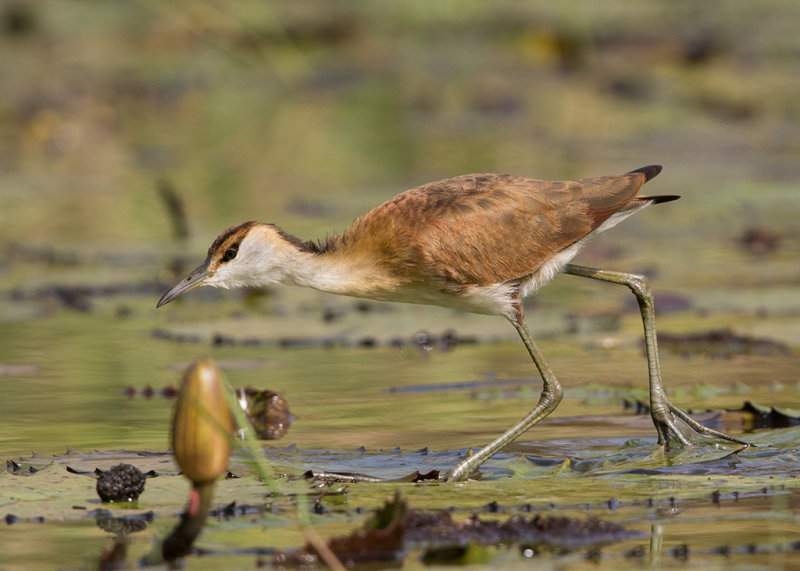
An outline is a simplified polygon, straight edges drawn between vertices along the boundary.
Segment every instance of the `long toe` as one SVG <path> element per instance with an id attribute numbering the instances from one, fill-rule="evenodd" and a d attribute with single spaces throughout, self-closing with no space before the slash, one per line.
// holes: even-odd
<path id="1" fill-rule="evenodd" d="M 669 409 L 674 415 L 688 426 L 695 432 L 704 436 L 712 438 L 716 438 L 747 446 L 751 446 L 751 444 L 738 438 L 730 436 L 717 430 L 712 429 L 701 424 L 697 421 L 671 403 L 669 403 Z"/>

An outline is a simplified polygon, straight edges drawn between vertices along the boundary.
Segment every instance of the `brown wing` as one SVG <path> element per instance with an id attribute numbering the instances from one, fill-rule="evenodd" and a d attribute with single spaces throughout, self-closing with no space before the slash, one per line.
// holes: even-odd
<path id="1" fill-rule="evenodd" d="M 365 215 L 340 237 L 340 246 L 352 255 L 361 250 L 378 259 L 399 278 L 440 280 L 459 285 L 485 285 L 518 279 L 533 273 L 552 256 L 584 237 L 615 212 L 625 209 L 645 181 L 645 173 L 635 172 L 624 175 L 589 178 L 576 181 L 550 182 L 496 174 L 472 174 L 430 183 L 402 193 Z"/>

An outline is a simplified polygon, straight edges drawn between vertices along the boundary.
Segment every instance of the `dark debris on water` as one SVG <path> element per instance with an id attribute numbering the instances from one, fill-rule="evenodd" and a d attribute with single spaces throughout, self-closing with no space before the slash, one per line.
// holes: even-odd
<path id="1" fill-rule="evenodd" d="M 577 519 L 563 516 L 553 516 L 538 514 L 528 517 L 516 514 L 505 520 L 482 520 L 476 515 L 460 522 L 455 522 L 449 513 L 444 511 L 432 513 L 416 511 L 412 511 L 409 519 L 407 540 L 438 547 L 476 542 L 482 544 L 501 544 L 512 543 L 548 546 L 562 550 L 570 550 L 609 543 L 634 537 L 640 537 L 640 533 L 627 530 L 621 525 L 596 518 Z"/>
<path id="2" fill-rule="evenodd" d="M 800 411 L 785 409 L 779 409 L 772 406 L 763 405 L 746 400 L 740 408 L 721 411 L 689 411 L 692 415 L 716 413 L 711 422 L 707 419 L 698 419 L 701 423 L 713 428 L 717 428 L 716 424 L 724 424 L 728 426 L 741 423 L 742 430 L 749 431 L 759 429 L 775 429 L 786 428 L 800 425 Z M 624 409 L 631 409 L 638 415 L 650 415 L 650 409 L 649 404 L 639 399 L 625 399 L 622 404 Z"/>
<path id="3" fill-rule="evenodd" d="M 265 389 L 258 389 L 251 387 L 236 390 L 236 396 L 246 415 L 256 433 L 261 439 L 274 440 L 282 438 L 288 430 L 291 423 L 294 418 L 289 409 L 288 403 L 279 393 Z"/>
<path id="4" fill-rule="evenodd" d="M 155 339 L 185 344 L 203 344 L 210 343 L 213 347 L 232 346 L 249 347 L 267 345 L 274 345 L 282 349 L 347 348 L 354 347 L 368 349 L 384 346 L 393 348 L 414 347 L 423 355 L 434 351 L 445 353 L 451 351 L 460 345 L 475 344 L 480 342 L 479 338 L 460 336 L 451 328 L 437 336 L 421 330 L 409 338 L 395 337 L 383 342 L 372 336 L 353 338 L 347 335 L 267 338 L 261 337 L 237 337 L 220 333 L 214 333 L 209 337 L 205 335 L 174 332 L 161 328 L 151 330 L 151 336 Z"/>
<path id="5" fill-rule="evenodd" d="M 540 550 L 550 549 L 560 552 L 597 547 L 625 539 L 643 536 L 640 532 L 630 531 L 618 524 L 595 518 L 577 519 L 560 516 L 535 515 L 530 517 L 515 514 L 504 520 L 482 520 L 476 515 L 459 522 L 453 520 L 448 511 L 429 512 L 410 509 L 397 492 L 393 500 L 387 502 L 362 528 L 345 536 L 335 537 L 328 541 L 327 547 L 345 565 L 368 562 L 400 562 L 407 547 L 420 547 L 425 550 L 423 560 L 429 562 L 444 562 L 463 555 L 462 550 L 469 545 L 500 545 L 517 544 Z M 273 563 L 278 566 L 298 566 L 315 565 L 321 562 L 321 555 L 314 546 L 308 544 L 302 548 L 277 554 Z"/>
<path id="6" fill-rule="evenodd" d="M 53 465 L 52 461 L 45 465 L 37 467 L 29 463 L 19 464 L 13 460 L 6 460 L 6 469 L 8 473 L 18 476 L 30 476 L 49 466 Z"/>
<path id="7" fill-rule="evenodd" d="M 800 411 L 780 410 L 770 406 L 765 406 L 749 401 L 744 401 L 742 408 L 730 412 L 738 412 L 749 415 L 751 419 L 751 429 L 764 428 L 785 428 L 800 425 Z"/>
<path id="8" fill-rule="evenodd" d="M 707 331 L 685 334 L 674 334 L 660 331 L 658 335 L 659 346 L 664 349 L 687 358 L 698 355 L 708 356 L 715 358 L 728 358 L 738 355 L 759 355 L 763 356 L 778 355 L 787 355 L 792 352 L 788 346 L 778 341 L 767 338 L 746 336 L 737 334 L 729 329 L 716 329 Z"/>
<path id="9" fill-rule="evenodd" d="M 144 474 L 133 465 L 123 463 L 112 467 L 108 470 L 100 471 L 97 481 L 96 488 L 98 495 L 103 502 L 128 502 L 137 500 L 140 494 L 144 491 L 146 478 Z"/>
<path id="10" fill-rule="evenodd" d="M 282 438 L 287 432 L 294 418 L 290 411 L 287 401 L 278 393 L 267 389 L 258 389 L 251 387 L 236 390 L 237 398 L 258 437 L 267 440 L 276 440 Z M 157 396 L 169 399 L 178 397 L 178 389 L 172 385 L 168 385 L 160 389 L 154 388 L 149 384 L 140 389 L 136 387 L 129 385 L 123 389 L 122 393 L 130 399 L 139 396 L 149 400 Z"/>

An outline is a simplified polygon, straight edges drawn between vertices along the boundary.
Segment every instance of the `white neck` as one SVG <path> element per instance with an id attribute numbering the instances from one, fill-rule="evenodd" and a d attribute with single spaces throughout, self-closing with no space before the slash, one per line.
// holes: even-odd
<path id="1" fill-rule="evenodd" d="M 285 270 L 280 283 L 308 287 L 327 292 L 348 295 L 363 295 L 365 285 L 371 281 L 368 276 L 370 272 L 355 261 L 334 255 L 316 254 L 296 250 L 286 261 Z"/>
<path id="2" fill-rule="evenodd" d="M 236 258 L 218 268 L 214 276 L 206 281 L 207 285 L 222 287 L 263 286 L 277 283 L 310 287 L 322 291 L 346 295 L 371 297 L 370 293 L 385 287 L 389 280 L 377 267 L 337 252 L 317 253 L 303 250 L 277 234 L 275 230 L 267 226 L 255 227 L 242 241 Z"/>

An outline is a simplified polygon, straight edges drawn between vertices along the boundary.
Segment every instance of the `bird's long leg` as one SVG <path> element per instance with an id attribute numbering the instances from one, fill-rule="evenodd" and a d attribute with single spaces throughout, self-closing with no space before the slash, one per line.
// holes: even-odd
<path id="1" fill-rule="evenodd" d="M 742 444 L 748 443 L 704 426 L 693 419 L 670 402 L 663 387 L 656 337 L 653 293 L 645 277 L 640 275 L 596 269 L 572 264 L 568 264 L 562 272 L 565 273 L 627 286 L 635 295 L 639 306 L 644 328 L 645 343 L 648 365 L 651 415 L 659 436 L 659 443 L 669 447 L 676 444 L 687 446 L 691 443 L 677 426 L 675 419 L 679 419 L 696 432 L 705 436 L 718 438 Z"/>
<path id="2" fill-rule="evenodd" d="M 539 401 L 529 414 L 495 440 L 461 462 L 453 468 L 443 478 L 448 481 L 455 481 L 467 479 L 481 464 L 529 429 L 532 426 L 547 417 L 557 406 L 562 398 L 563 392 L 560 384 L 533 340 L 524 322 L 520 321 L 510 320 L 518 332 L 543 380 L 543 387 Z"/>

